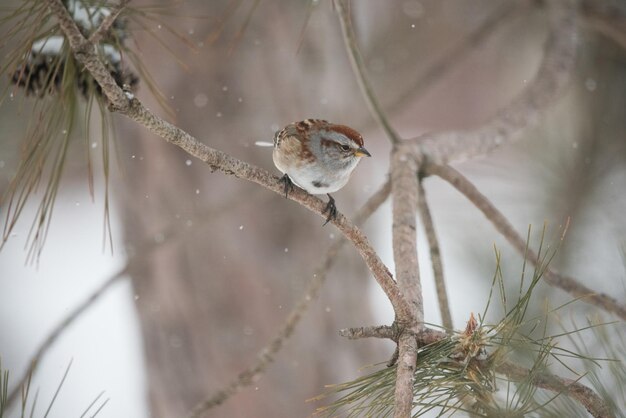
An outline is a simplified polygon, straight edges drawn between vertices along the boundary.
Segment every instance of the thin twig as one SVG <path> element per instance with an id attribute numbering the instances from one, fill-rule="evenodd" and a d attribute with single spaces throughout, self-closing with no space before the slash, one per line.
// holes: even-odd
<path id="1" fill-rule="evenodd" d="M 120 2 L 102 21 L 100 25 L 95 32 L 92 33 L 88 41 L 94 45 L 97 45 L 100 41 L 106 34 L 120 14 L 126 6 L 131 0 L 120 0 Z"/>
<path id="2" fill-rule="evenodd" d="M 127 273 L 127 265 L 107 279 L 94 291 L 68 314 L 48 335 L 44 341 L 40 344 L 38 349 L 28 362 L 29 366 L 22 376 L 18 379 L 15 386 L 7 398 L 7 410 L 11 407 L 12 403 L 17 399 L 19 394 L 38 366 L 42 358 L 67 328 L 98 300 L 121 278 Z"/>
<path id="3" fill-rule="evenodd" d="M 485 155 L 502 145 L 513 142 L 522 130 L 537 123 L 544 112 L 565 90 L 575 65 L 577 29 L 575 21 L 576 6 L 573 0 L 556 0 L 548 2 L 552 15 L 551 33 L 545 45 L 544 57 L 533 80 L 523 92 L 507 106 L 496 114 L 491 120 L 479 128 L 467 131 L 446 131 L 422 136 L 411 140 L 415 147 L 414 153 L 428 162 L 443 164 L 453 161 L 461 161 L 473 157 Z"/>
<path id="4" fill-rule="evenodd" d="M 221 405 L 232 396 L 247 386 L 251 385 L 254 380 L 265 371 L 274 360 L 276 355 L 281 349 L 286 341 L 292 334 L 303 315 L 311 304 L 316 300 L 339 251 L 347 241 L 344 237 L 332 243 L 322 261 L 315 270 L 313 277 L 309 282 L 302 297 L 289 314 L 286 320 L 270 343 L 260 351 L 257 362 L 243 371 L 224 388 L 218 391 L 209 398 L 198 403 L 189 414 L 189 418 L 197 418 L 203 416 L 209 409 Z M 369 218 L 388 197 L 391 189 L 390 183 L 388 180 L 364 205 L 354 216 L 355 223 L 360 224 Z"/>
<path id="5" fill-rule="evenodd" d="M 405 108 L 409 100 L 414 101 L 419 100 L 428 90 L 442 81 L 453 71 L 459 68 L 459 64 L 469 55 L 483 45 L 487 39 L 506 23 L 510 22 L 510 18 L 514 16 L 520 5 L 516 2 L 505 2 L 497 6 L 494 12 L 485 18 L 480 25 L 462 37 L 458 43 L 432 62 L 428 64 L 415 81 L 405 88 L 389 107 L 389 111 L 393 114 L 396 110 Z"/>
<path id="6" fill-rule="evenodd" d="M 538 265 L 538 259 L 536 253 L 527 248 L 525 240 L 516 231 L 504 215 L 465 177 L 455 169 L 450 166 L 429 165 L 426 169 L 428 173 L 437 175 L 452 185 L 477 207 L 518 252 L 534 265 Z M 549 268 L 544 273 L 545 281 L 549 284 L 559 288 L 584 301 L 626 320 L 626 306 L 620 303 L 608 295 L 596 292 L 582 284 L 574 278 L 562 275 Z"/>
<path id="7" fill-rule="evenodd" d="M 136 264 L 144 261 L 156 250 L 178 238 L 186 232 L 178 223 L 173 222 L 159 232 L 160 239 L 155 240 L 152 235 L 139 244 L 134 252 L 137 256 L 131 257 L 123 268 L 107 279 L 72 310 L 61 321 L 40 344 L 35 353 L 28 362 L 29 366 L 17 383 L 14 389 L 8 397 L 7 410 L 15 400 L 21 388 L 27 386 L 26 382 L 30 380 L 41 363 L 42 359 L 58 339 L 86 310 L 94 305 L 112 286 L 118 280 L 130 271 Z M 201 220 L 206 222 L 218 220 L 221 215 L 229 213 L 245 201 L 240 199 L 229 200 L 217 207 L 213 207 L 198 215 Z"/>
<path id="8" fill-rule="evenodd" d="M 623 2 L 617 1 L 582 0 L 580 3 L 581 13 L 584 18 L 584 24 L 617 43 L 621 48 L 626 49 L 626 9 Z"/>
<path id="9" fill-rule="evenodd" d="M 419 188 L 420 198 L 418 203 L 420 216 L 427 238 L 429 244 L 431 260 L 438 301 L 443 327 L 449 330 L 453 330 L 453 325 L 444 276 L 440 248 L 434 224 L 426 197 L 425 191 L 423 187 L 422 181 L 419 181 Z"/>
<path id="10" fill-rule="evenodd" d="M 384 339 L 389 339 L 397 343 L 398 341 L 398 335 L 401 331 L 396 323 L 395 325 L 389 326 L 385 325 L 362 327 L 349 328 L 340 330 L 340 335 L 349 339 L 375 338 Z M 447 333 L 436 329 L 423 327 L 417 333 L 415 337 L 419 348 L 433 343 L 438 342 L 447 337 Z"/>
<path id="11" fill-rule="evenodd" d="M 563 394 L 575 400 L 585 407 L 588 412 L 595 418 L 613 418 L 615 416 L 604 400 L 590 388 L 574 380 L 563 378 L 553 374 L 544 372 L 535 372 L 509 362 L 506 362 L 496 367 L 496 372 L 504 375 L 508 378 L 514 381 L 527 381 L 530 375 L 530 383 L 539 388 L 545 389 L 558 394 Z"/>
<path id="12" fill-rule="evenodd" d="M 98 83 L 109 100 L 112 109 L 139 123 L 168 142 L 175 145 L 209 165 L 211 169 L 256 183 L 282 196 L 284 191 L 278 177 L 270 175 L 268 172 L 206 145 L 184 131 L 160 118 L 148 110 L 137 98 L 127 94 L 117 85 L 89 42 L 83 37 L 61 0 L 47 0 L 51 10 L 57 17 L 61 28 L 67 37 L 76 58 L 90 73 Z M 400 292 L 391 274 L 362 232 L 351 223 L 345 216 L 339 214 L 332 222 L 356 248 L 379 284 L 390 300 L 396 312 L 408 316 L 409 308 L 405 300 L 401 297 Z M 301 190 L 297 189 L 289 194 L 289 199 L 295 201 L 324 218 L 324 211 L 326 204 L 322 200 Z"/>
<path id="13" fill-rule="evenodd" d="M 353 328 L 349 328 L 340 330 L 340 335 L 349 339 L 376 338 L 385 339 L 389 339 L 397 342 L 397 333 L 398 331 L 395 327 L 386 325 L 378 325 L 380 326 L 357 327 Z"/>
<path id="14" fill-rule="evenodd" d="M 348 9 L 349 5 L 347 0 L 335 0 L 335 7 L 338 13 L 344 42 L 355 76 L 362 94 L 367 104 L 371 114 L 384 131 L 389 139 L 393 143 L 398 143 L 401 139 L 390 123 L 383 110 L 366 75 L 365 65 L 357 44 L 356 38 Z"/>

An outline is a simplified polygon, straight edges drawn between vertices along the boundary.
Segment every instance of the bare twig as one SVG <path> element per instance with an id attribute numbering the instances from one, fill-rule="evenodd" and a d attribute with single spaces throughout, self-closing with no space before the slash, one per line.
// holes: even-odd
<path id="1" fill-rule="evenodd" d="M 521 94 L 506 107 L 496 114 L 492 120 L 475 130 L 458 132 L 452 131 L 424 135 L 413 140 L 416 155 L 425 158 L 427 163 L 444 164 L 453 161 L 459 161 L 487 154 L 502 145 L 514 141 L 521 130 L 536 123 L 542 114 L 564 91 L 575 64 L 576 40 L 575 3 L 571 0 L 548 1 L 552 12 L 552 31 L 545 47 L 544 57 L 533 81 Z"/>
<path id="2" fill-rule="evenodd" d="M 57 16 L 61 28 L 67 37 L 76 58 L 91 74 L 101 87 L 111 104 L 112 109 L 139 123 L 168 142 L 177 146 L 209 165 L 212 169 L 256 183 L 280 195 L 284 193 L 283 188 L 278 178 L 261 169 L 208 146 L 202 143 L 188 133 L 158 117 L 147 109 L 139 100 L 125 93 L 115 82 L 95 52 L 93 46 L 82 36 L 61 0 L 47 0 L 52 12 Z M 408 316 L 409 306 L 402 297 L 392 275 L 376 253 L 363 233 L 340 213 L 332 222 L 356 248 L 379 284 L 390 300 L 396 312 Z M 323 212 L 326 206 L 322 200 L 301 190 L 295 190 L 289 194 L 289 199 L 297 202 L 322 217 L 326 217 Z"/>
<path id="3" fill-rule="evenodd" d="M 583 0 L 580 3 L 584 24 L 600 33 L 604 36 L 612 40 L 626 50 L 626 8 L 622 2 L 618 1 Z"/>
<path id="4" fill-rule="evenodd" d="M 122 277 L 130 271 L 136 264 L 144 261 L 157 249 L 183 235 L 185 230 L 180 228 L 179 224 L 174 222 L 159 232 L 161 239 L 156 240 L 151 237 L 139 244 L 134 252 L 140 256 L 131 257 L 123 268 L 107 279 L 72 310 L 65 317 L 48 335 L 41 343 L 29 362 L 29 366 L 17 383 L 14 389 L 8 397 L 7 410 L 17 398 L 19 392 L 31 378 L 41 363 L 42 359 L 58 339 L 76 320 L 81 315 L 97 301 Z M 228 201 L 218 207 L 213 207 L 198 216 L 205 221 L 215 221 L 222 215 L 228 213 L 241 204 L 241 199 Z"/>
<path id="5" fill-rule="evenodd" d="M 443 270 L 443 265 L 441 257 L 440 248 L 429 206 L 426 197 L 422 182 L 420 180 L 419 185 L 420 196 L 419 207 L 420 217 L 425 230 L 430 249 L 431 262 L 433 271 L 439 307 L 442 320 L 442 325 L 449 330 L 453 330 L 453 323 L 448 298 Z"/>
<path id="6" fill-rule="evenodd" d="M 340 335 L 349 339 L 375 338 L 388 339 L 392 340 L 397 342 L 398 338 L 398 330 L 393 326 L 383 325 L 378 326 L 361 327 L 349 328 L 340 330 Z"/>
<path id="7" fill-rule="evenodd" d="M 340 335 L 349 339 L 374 338 L 389 339 L 397 343 L 398 341 L 398 336 L 401 331 L 396 324 L 389 326 L 385 325 L 362 327 L 348 328 L 340 330 Z M 439 341 L 447 337 L 447 333 L 436 329 L 423 327 L 416 333 L 416 339 L 418 347 L 422 347 Z"/>
<path id="8" fill-rule="evenodd" d="M 353 70 L 361 91 L 372 116 L 383 129 L 389 139 L 393 143 L 398 143 L 401 139 L 395 130 L 391 125 L 382 108 L 367 77 L 366 72 L 365 65 L 357 44 L 355 35 L 349 13 L 347 0 L 335 0 L 335 7 L 338 13 L 344 42 Z"/>
<path id="9" fill-rule="evenodd" d="M 319 291 L 325 282 L 328 272 L 332 266 L 340 249 L 347 241 L 343 238 L 336 241 L 331 245 L 322 261 L 316 269 L 302 297 L 289 314 L 285 322 L 281 327 L 276 335 L 265 348 L 260 351 L 257 362 L 243 371 L 224 388 L 218 391 L 207 399 L 197 404 L 189 414 L 190 418 L 197 418 L 202 416 L 210 409 L 222 404 L 233 395 L 252 383 L 274 360 L 275 356 L 283 346 L 286 339 L 290 337 L 306 310 L 318 297 Z M 389 180 L 374 194 L 354 216 L 355 223 L 360 224 L 369 218 L 387 198 L 391 189 Z"/>
<path id="10" fill-rule="evenodd" d="M 37 350 L 30 360 L 28 368 L 17 381 L 16 385 L 7 398 L 7 410 L 9 409 L 20 393 L 25 384 L 38 366 L 41 360 L 51 347 L 67 328 L 98 300 L 121 278 L 128 272 L 127 265 L 107 279 L 94 291 L 68 314 L 48 335 L 44 341 L 39 346 Z"/>
<path id="11" fill-rule="evenodd" d="M 553 374 L 542 372 L 532 372 L 527 369 L 509 362 L 506 362 L 496 367 L 496 372 L 504 375 L 508 378 L 514 381 L 527 381 L 530 375 L 530 383 L 539 388 L 545 389 L 558 394 L 563 394 L 575 400 L 585 407 L 588 412 L 595 418 L 612 418 L 615 416 L 610 409 L 604 400 L 590 388 L 574 380 L 563 378 Z"/>
<path id="12" fill-rule="evenodd" d="M 447 181 L 452 185 L 475 205 L 520 254 L 537 266 L 538 260 L 536 253 L 527 248 L 525 240 L 515 230 L 506 218 L 471 182 L 455 169 L 449 166 L 428 165 L 427 172 L 438 176 Z M 621 318 L 626 320 L 626 307 L 608 295 L 596 292 L 585 286 L 575 279 L 558 273 L 548 267 L 544 273 L 546 282 L 567 292 L 576 297 L 581 297 L 583 301 L 594 305 Z"/>
<path id="13" fill-rule="evenodd" d="M 462 62 L 465 58 L 485 43 L 487 39 L 506 23 L 510 22 L 510 18 L 520 9 L 518 2 L 503 2 L 477 27 L 460 39 L 458 43 L 428 65 L 422 72 L 415 81 L 405 88 L 389 107 L 391 113 L 406 106 L 409 100 L 413 101 L 418 100 L 427 91 L 438 83 L 445 79 L 451 72 L 458 68 L 458 64 Z"/>
<path id="14" fill-rule="evenodd" d="M 100 25 L 95 32 L 90 35 L 88 42 L 92 43 L 93 45 L 97 45 L 100 41 L 106 34 L 120 14 L 126 6 L 131 0 L 120 0 L 120 2 L 102 21 Z"/>

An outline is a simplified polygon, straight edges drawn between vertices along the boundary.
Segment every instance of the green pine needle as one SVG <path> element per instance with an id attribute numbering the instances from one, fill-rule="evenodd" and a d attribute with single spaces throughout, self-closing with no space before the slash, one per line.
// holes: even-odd
<path id="1" fill-rule="evenodd" d="M 624 410 L 624 385 L 626 374 L 623 364 L 610 359 L 626 358 L 625 345 L 606 339 L 602 344 L 610 348 L 605 359 L 589 355 L 589 350 L 584 347 L 583 333 L 591 332 L 606 336 L 610 327 L 623 324 L 590 323 L 584 327 L 573 326 L 572 330 L 549 334 L 549 324 L 559 310 L 570 304 L 564 304 L 554 309 L 546 309 L 544 315 L 528 318 L 529 305 L 542 276 L 558 249 L 546 250 L 542 247 L 546 229 L 544 225 L 538 252 L 539 261 L 529 283 L 524 283 L 526 264 L 522 265 L 522 273 L 517 301 L 508 311 L 499 251 L 496 251 L 496 267 L 492 286 L 485 309 L 478 322 L 471 320 L 476 326 L 449 336 L 442 340 L 419 349 L 413 389 L 413 416 L 418 417 L 433 411 L 440 416 L 452 416 L 460 412 L 476 417 L 555 417 L 584 415 L 584 408 L 566 396 L 539 388 L 534 382 L 549 372 L 554 362 L 573 373 L 576 379 L 586 378 L 604 399 L 616 399 L 611 405 L 614 411 Z M 384 368 L 378 365 L 376 370 L 350 382 L 329 386 L 326 392 L 314 400 L 336 397 L 331 403 L 318 409 L 316 414 L 323 417 L 384 417 L 393 415 L 396 367 Z M 494 325 L 484 323 L 495 289 L 498 289 L 505 315 Z M 620 382 L 617 387 L 622 395 L 615 396 L 610 386 L 600 385 L 605 379 L 594 377 L 594 371 L 608 365 L 614 379 Z M 529 372 L 520 380 L 511 380 L 499 371 L 508 364 L 525 365 Z M 562 337 L 575 338 L 578 344 L 573 350 L 558 345 Z M 574 362 L 582 363 L 582 367 L 574 367 Z M 585 373 L 576 373 L 577 368 Z M 622 331 L 619 338 L 624 339 Z"/>

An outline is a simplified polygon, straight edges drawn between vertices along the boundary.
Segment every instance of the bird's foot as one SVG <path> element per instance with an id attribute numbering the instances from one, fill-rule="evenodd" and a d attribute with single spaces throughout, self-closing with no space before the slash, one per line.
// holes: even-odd
<path id="1" fill-rule="evenodd" d="M 293 183 L 287 174 L 285 174 L 279 179 L 279 183 L 282 183 L 284 188 L 285 198 L 287 198 L 288 197 L 288 193 L 294 189 L 294 185 Z"/>
<path id="2" fill-rule="evenodd" d="M 335 203 L 335 199 L 329 194 L 326 195 L 330 198 L 325 208 L 322 213 L 328 213 L 328 215 L 326 221 L 323 225 L 324 226 L 330 222 L 331 221 L 336 219 L 337 217 L 338 212 Z"/>

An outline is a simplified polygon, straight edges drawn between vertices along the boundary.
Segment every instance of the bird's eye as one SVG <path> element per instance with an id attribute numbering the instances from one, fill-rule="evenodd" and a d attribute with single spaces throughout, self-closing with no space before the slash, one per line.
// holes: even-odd
<path id="1" fill-rule="evenodd" d="M 351 148 L 347 145 L 341 145 L 341 149 L 344 151 L 349 151 L 350 149 Z"/>

